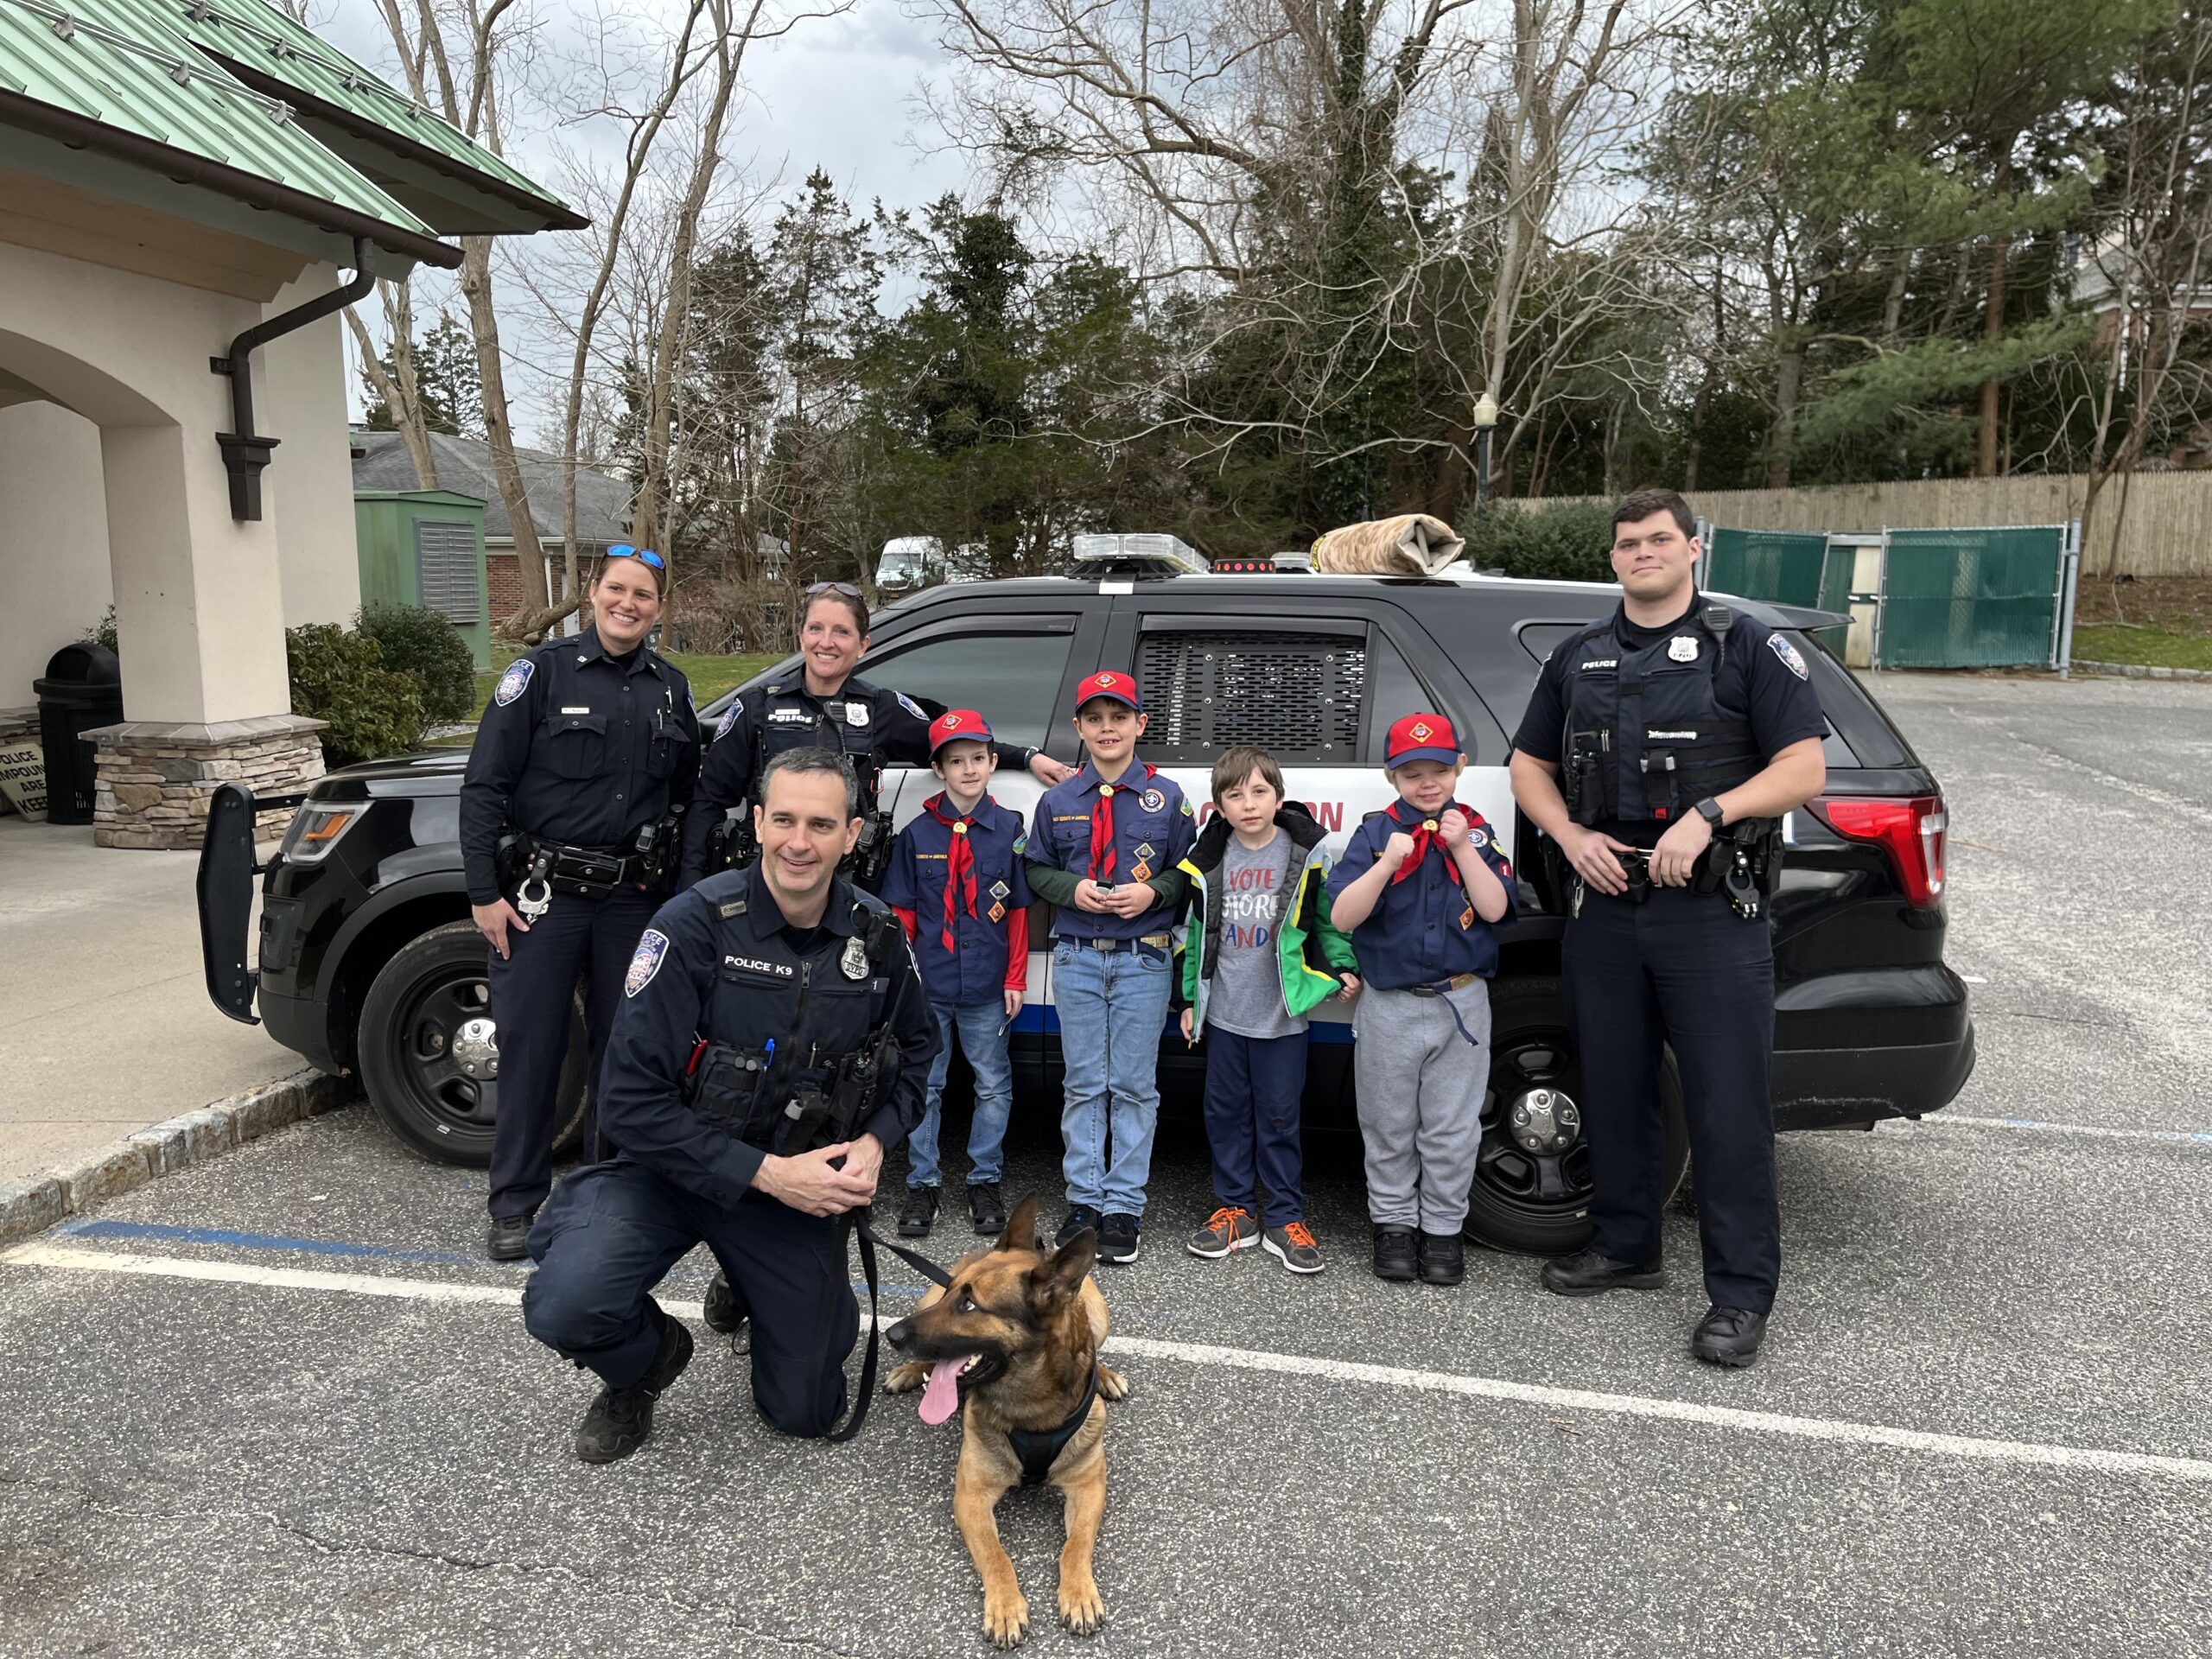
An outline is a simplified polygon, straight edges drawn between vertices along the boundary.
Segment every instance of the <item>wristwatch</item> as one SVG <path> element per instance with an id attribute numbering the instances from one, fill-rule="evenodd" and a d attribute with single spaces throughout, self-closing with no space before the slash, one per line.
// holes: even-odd
<path id="1" fill-rule="evenodd" d="M 1717 830 L 1724 826 L 1725 811 L 1715 798 L 1708 797 L 1696 803 L 1694 810 L 1705 818 L 1711 829 Z"/>

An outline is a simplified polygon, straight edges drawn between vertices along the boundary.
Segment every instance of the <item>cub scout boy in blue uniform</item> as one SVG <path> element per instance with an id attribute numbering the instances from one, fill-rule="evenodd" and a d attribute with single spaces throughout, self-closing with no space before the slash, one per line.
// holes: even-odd
<path id="1" fill-rule="evenodd" d="M 969 1141 L 968 1198 L 975 1232 L 995 1236 L 1007 1225 L 999 1185 L 1003 1139 L 1013 1099 L 1007 1030 L 1021 1006 L 1027 985 L 1029 890 L 1022 856 L 1027 840 L 1020 816 L 995 802 L 986 791 L 995 761 L 992 732 L 978 711 L 956 709 L 938 716 L 929 727 L 931 765 L 946 787 L 929 798 L 894 842 L 881 894 L 905 927 L 937 1025 L 941 1044 L 929 1077 L 924 1117 L 908 1139 L 907 1198 L 898 1225 L 904 1236 L 927 1236 L 938 1208 L 942 1177 L 938 1158 L 942 1093 L 956 1037 L 975 1074 L 975 1107 Z"/>
<path id="2" fill-rule="evenodd" d="M 1054 999 L 1061 1027 L 1065 1073 L 1063 1128 L 1069 1210 L 1056 1238 L 1064 1246 L 1088 1227 L 1098 1230 L 1100 1261 L 1125 1264 L 1136 1260 L 1158 1108 L 1157 1053 L 1170 1000 L 1172 929 L 1186 888 L 1179 868 L 1196 837 L 1192 810 L 1175 782 L 1135 758 L 1135 745 L 1147 723 L 1136 683 L 1129 675 L 1102 671 L 1080 683 L 1075 723 L 1089 757 L 1075 775 L 1047 791 L 1039 801 L 1027 851 L 1031 891 L 1056 907 L 1052 950 Z"/>
<path id="3" fill-rule="evenodd" d="M 1479 1113 L 1487 1080 L 1491 1014 L 1487 984 L 1499 959 L 1492 927 L 1514 912 L 1512 873 L 1483 816 L 1452 798 L 1464 762 L 1450 721 L 1426 711 L 1397 721 L 1386 739 L 1386 770 L 1401 799 L 1358 825 L 1329 882 L 1334 924 L 1350 936 L 1365 980 L 1358 1007 L 1355 1068 L 1377 1277 L 1455 1286 L 1465 1277 L 1462 1232 L 1480 1143 Z"/>

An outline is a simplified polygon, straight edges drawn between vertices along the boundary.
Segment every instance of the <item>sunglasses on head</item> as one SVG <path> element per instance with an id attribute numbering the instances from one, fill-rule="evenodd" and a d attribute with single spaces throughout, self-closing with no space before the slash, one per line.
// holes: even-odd
<path id="1" fill-rule="evenodd" d="M 804 591 L 805 596 L 810 599 L 825 593 L 833 593 L 856 599 L 863 598 L 861 589 L 856 585 L 843 582 L 820 582 L 809 586 Z"/>
<path id="2" fill-rule="evenodd" d="M 628 544 L 613 544 L 608 549 L 607 557 L 611 558 L 632 558 L 658 571 L 665 571 L 665 563 L 659 554 L 649 549 L 639 549 Z"/>

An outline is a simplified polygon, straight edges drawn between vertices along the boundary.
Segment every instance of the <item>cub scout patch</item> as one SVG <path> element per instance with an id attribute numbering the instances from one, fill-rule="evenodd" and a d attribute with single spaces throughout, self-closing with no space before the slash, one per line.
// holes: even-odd
<path id="1" fill-rule="evenodd" d="M 655 976 L 665 956 L 670 942 L 667 937 L 657 930 L 648 928 L 643 934 L 626 973 L 625 982 L 625 997 L 634 997 L 647 986 Z"/>
<path id="2" fill-rule="evenodd" d="M 1490 838 L 1488 831 L 1481 827 L 1475 827 L 1470 830 L 1468 839 L 1473 847 L 1479 849 L 1489 844 Z"/>
<path id="3" fill-rule="evenodd" d="M 717 739 L 727 734 L 736 722 L 742 711 L 743 706 L 741 697 L 734 699 L 731 704 L 719 721 L 715 734 Z"/>
<path id="4" fill-rule="evenodd" d="M 1148 863 L 1141 860 L 1134 865 L 1131 873 L 1134 878 L 1139 880 L 1147 880 L 1152 873 Z"/>
<path id="5" fill-rule="evenodd" d="M 1464 931 L 1471 929 L 1476 918 L 1472 906 L 1469 906 L 1461 912 L 1459 925 Z"/>
<path id="6" fill-rule="evenodd" d="M 995 924 L 1001 920 L 1005 917 L 1006 908 L 1002 903 L 995 902 L 988 913 L 988 919 Z"/>
<path id="7" fill-rule="evenodd" d="M 1186 797 L 1182 803 L 1181 809 L 1182 815 L 1187 817 L 1193 816 L 1193 810 L 1191 802 Z"/>
<path id="8" fill-rule="evenodd" d="M 1148 843 L 1141 843 L 1134 849 L 1136 856 L 1141 859 L 1148 860 L 1155 855 L 1155 849 Z"/>
<path id="9" fill-rule="evenodd" d="M 1141 803 L 1144 810 L 1154 813 L 1164 810 L 1166 798 L 1163 791 L 1155 788 L 1145 790 L 1141 798 Z"/>
<path id="10" fill-rule="evenodd" d="M 1808 679 L 1808 669 L 1802 658 L 1791 643 L 1779 634 L 1770 634 L 1768 639 L 1768 645 L 1774 653 L 1793 674 L 1802 681 Z"/>
<path id="11" fill-rule="evenodd" d="M 1005 881 L 996 881 L 988 889 L 991 896 L 995 899 L 1003 899 L 1009 895 L 1010 889 Z"/>
<path id="12" fill-rule="evenodd" d="M 1013 853 L 1018 856 L 1024 854 L 1029 842 L 1029 835 L 1026 830 L 1017 836 L 1013 844 Z"/>
<path id="13" fill-rule="evenodd" d="M 531 658 L 518 658 L 508 667 L 499 683 L 495 694 L 495 704 L 504 707 L 511 704 L 524 693 L 535 671 L 535 662 Z"/>

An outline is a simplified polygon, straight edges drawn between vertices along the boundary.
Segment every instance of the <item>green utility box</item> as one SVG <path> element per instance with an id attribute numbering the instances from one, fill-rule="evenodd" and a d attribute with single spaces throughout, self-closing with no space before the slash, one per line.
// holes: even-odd
<path id="1" fill-rule="evenodd" d="M 467 642 L 478 669 L 493 667 L 484 540 L 485 502 L 476 498 L 443 491 L 359 491 L 355 497 L 361 599 L 364 605 L 395 604 L 426 607 L 448 618 Z"/>

